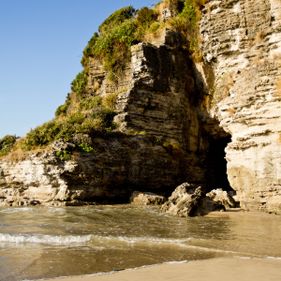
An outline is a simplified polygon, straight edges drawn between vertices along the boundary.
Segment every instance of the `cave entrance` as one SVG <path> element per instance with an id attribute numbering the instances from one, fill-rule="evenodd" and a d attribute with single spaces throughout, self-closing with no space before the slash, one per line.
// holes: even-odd
<path id="1" fill-rule="evenodd" d="M 206 166 L 206 177 L 207 187 L 208 191 L 214 189 L 220 188 L 226 191 L 233 191 L 229 183 L 227 176 L 227 162 L 225 158 L 225 149 L 227 145 L 231 140 L 231 135 L 225 134 L 221 136 L 214 136 L 208 135 L 208 146 Z"/>

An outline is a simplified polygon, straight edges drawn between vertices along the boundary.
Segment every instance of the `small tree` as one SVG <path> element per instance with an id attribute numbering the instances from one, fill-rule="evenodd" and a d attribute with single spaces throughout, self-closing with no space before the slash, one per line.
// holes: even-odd
<path id="1" fill-rule="evenodd" d="M 0 156 L 6 155 L 6 154 L 10 152 L 16 142 L 17 138 L 15 135 L 7 135 L 0 139 Z"/>

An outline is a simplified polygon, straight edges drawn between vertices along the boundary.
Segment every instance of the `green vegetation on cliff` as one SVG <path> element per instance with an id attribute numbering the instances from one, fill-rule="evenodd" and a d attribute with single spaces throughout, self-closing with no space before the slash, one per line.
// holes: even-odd
<path id="1" fill-rule="evenodd" d="M 136 11 L 133 7 L 129 6 L 121 9 L 109 16 L 99 27 L 99 33 L 94 33 L 83 53 L 82 63 L 84 68 L 71 83 L 71 93 L 68 95 L 65 103 L 57 108 L 54 119 L 39 126 L 28 133 L 21 144 L 23 149 L 30 150 L 39 147 L 45 146 L 56 140 L 70 141 L 76 143 L 78 147 L 85 148 L 87 145 L 81 136 L 88 136 L 92 137 L 97 133 L 101 132 L 106 133 L 110 132 L 116 128 L 113 119 L 115 115 L 115 106 L 117 94 L 112 93 L 103 97 L 94 94 L 90 94 L 87 88 L 88 80 L 88 69 L 89 59 L 92 58 L 101 62 L 108 73 L 110 79 L 115 80 L 121 75 L 124 68 L 130 57 L 130 49 L 131 45 L 142 40 L 142 37 L 151 23 L 157 19 L 155 11 L 147 8 Z M 90 149 L 84 149 L 86 151 L 92 150 Z"/>
<path id="2" fill-rule="evenodd" d="M 7 135 L 0 139 L 0 156 L 3 156 L 9 153 L 12 149 L 16 142 L 17 138 L 16 136 L 12 135 Z"/>
<path id="3" fill-rule="evenodd" d="M 201 10 L 207 0 L 186 0 L 183 4 L 182 10 L 175 16 L 170 20 L 171 27 L 182 35 L 183 44 L 187 46 L 194 60 L 200 60 L 199 39 L 199 22 L 201 18 Z M 167 0 L 173 2 L 179 2 L 176 0 Z"/>
<path id="4" fill-rule="evenodd" d="M 137 11 L 131 6 L 120 9 L 108 17 L 99 27 L 99 33 L 95 32 L 83 52 L 83 56 L 81 62 L 87 72 L 90 58 L 98 60 L 102 63 L 109 76 L 113 80 L 117 80 L 119 75 L 122 75 L 122 71 L 130 58 L 130 47 L 139 42 L 146 41 L 149 34 L 155 34 L 160 29 L 171 28 L 182 34 L 183 44 L 188 45 L 192 54 L 198 50 L 198 25 L 201 15 L 200 9 L 204 4 L 206 0 L 164 0 L 157 5 L 152 9 L 145 7 Z M 162 9 L 167 8 L 172 9 L 172 17 L 166 21 L 162 22 L 161 15 Z"/>
<path id="5" fill-rule="evenodd" d="M 72 81 L 71 86 L 71 90 L 81 97 L 84 95 L 82 94 L 86 94 L 87 78 L 87 73 L 86 75 L 85 71 L 81 71 L 81 72 L 77 74 L 76 78 Z"/>
<path id="6" fill-rule="evenodd" d="M 73 142 L 79 145 L 84 143 L 80 136 L 86 135 L 93 136 L 98 132 L 111 132 L 115 127 L 113 120 L 115 113 L 113 109 L 105 105 L 102 98 L 98 96 L 93 96 L 88 98 L 86 103 L 81 101 L 77 104 L 77 108 L 71 113 L 66 115 L 64 111 L 60 111 L 58 117 L 30 131 L 26 136 L 22 144 L 23 148 L 29 150 L 38 147 L 47 145 L 56 140 L 60 140 Z"/>
<path id="7" fill-rule="evenodd" d="M 151 9 L 146 7 L 136 11 L 132 6 L 125 7 L 115 12 L 106 19 L 100 26 L 98 32 L 95 32 L 83 52 L 83 56 L 81 62 L 84 68 L 75 78 L 71 84 L 71 93 L 69 93 L 64 104 L 57 108 L 54 119 L 30 131 L 25 138 L 20 141 L 20 146 L 25 150 L 30 150 L 48 145 L 54 141 L 59 140 L 73 142 L 76 146 L 88 151 L 92 149 L 89 145 L 88 140 L 92 138 L 98 133 L 108 133 L 117 129 L 113 119 L 116 114 L 115 109 L 116 101 L 118 96 L 115 92 L 109 94 L 103 95 L 97 92 L 101 86 L 100 81 L 96 81 L 97 85 L 93 85 L 93 77 L 91 77 L 91 68 L 94 65 L 102 66 L 102 72 L 105 71 L 107 80 L 117 84 L 122 75 L 131 56 L 130 47 L 139 42 L 153 42 L 153 38 L 156 37 L 166 28 L 172 29 L 181 34 L 183 47 L 189 48 L 190 52 L 196 54 L 198 47 L 198 22 L 200 19 L 200 10 L 205 1 L 201 0 L 164 0 Z M 163 10 L 168 9 L 172 12 L 169 18 L 163 18 Z M 0 147 L 0 151 L 6 151 L 10 150 L 12 146 L 4 145 Z"/>
<path id="8" fill-rule="evenodd" d="M 94 58 L 99 60 L 103 63 L 105 70 L 109 72 L 109 77 L 113 80 L 118 79 L 118 76 L 122 71 L 130 58 L 130 47 L 137 42 L 141 42 L 146 31 L 153 22 L 157 20 L 157 15 L 155 11 L 146 7 L 138 11 L 135 10 L 132 6 L 128 6 L 117 11 L 108 17 L 99 27 L 99 33 L 94 33 L 93 37 L 91 38 L 83 52 L 83 56 L 81 62 L 87 71 L 89 58 Z"/>

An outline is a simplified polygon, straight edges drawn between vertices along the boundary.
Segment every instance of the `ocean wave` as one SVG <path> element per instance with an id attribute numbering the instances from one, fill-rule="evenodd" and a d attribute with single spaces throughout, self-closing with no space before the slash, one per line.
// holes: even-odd
<path id="1" fill-rule="evenodd" d="M 0 209 L 0 213 L 7 214 L 12 214 L 20 212 L 31 212 L 35 209 L 31 207 L 11 207 L 13 208 L 8 208 Z"/>
<path id="2" fill-rule="evenodd" d="M 176 239 L 168 238 L 145 237 L 139 237 L 119 236 L 103 236 L 93 235 L 92 237 L 93 241 L 108 244 L 127 244 L 131 245 L 144 244 L 153 246 L 158 245 L 164 245 L 164 244 L 168 245 L 183 246 L 183 247 L 187 246 L 187 243 L 191 241 L 193 238 Z"/>
<path id="3" fill-rule="evenodd" d="M 9 243 L 21 244 L 24 243 L 45 244 L 56 245 L 74 245 L 72 244 L 79 245 L 84 244 L 90 241 L 91 239 L 91 235 L 64 235 L 66 236 L 60 235 L 52 235 L 30 234 L 8 234 L 0 233 L 0 242 Z"/>
<path id="4" fill-rule="evenodd" d="M 233 255 L 234 254 L 243 255 L 247 256 L 252 254 L 246 253 L 238 252 L 234 250 L 228 250 L 216 248 L 211 247 L 207 245 L 206 246 L 202 245 L 202 241 L 204 241 L 204 239 L 190 237 L 188 238 L 175 239 L 171 238 L 167 238 L 145 237 L 137 237 L 119 236 L 113 237 L 115 236 L 93 236 L 94 241 L 98 240 L 101 242 L 105 242 L 109 243 L 111 242 L 114 244 L 120 243 L 121 244 L 131 244 L 133 245 L 144 244 L 147 246 L 168 246 L 179 247 L 208 252 L 224 254 L 229 254 Z M 201 245 L 195 245 L 199 240 Z"/>
<path id="5" fill-rule="evenodd" d="M 277 260 L 281 260 L 281 257 L 271 256 L 267 256 L 264 258 L 268 259 Z"/>
<path id="6" fill-rule="evenodd" d="M 177 247 L 208 252 L 236 255 L 243 257 L 251 257 L 256 256 L 249 253 L 245 253 L 234 251 L 221 249 L 200 245 L 201 246 L 195 244 L 198 239 L 190 237 L 188 238 L 175 239 L 171 238 L 165 238 L 146 236 L 141 237 L 119 236 L 108 236 L 88 234 L 89 235 L 54 235 L 32 234 L 12 234 L 0 233 L 0 244 L 16 244 L 14 245 L 31 243 L 36 244 L 41 244 L 59 246 L 79 246 L 87 244 L 89 246 L 101 250 L 118 248 L 122 248 L 127 246 L 164 247 Z M 280 259 L 280 257 L 272 257 L 268 256 L 267 259 Z"/>
<path id="7" fill-rule="evenodd" d="M 178 239 L 168 238 L 164 238 L 146 237 L 133 237 L 120 236 L 112 238 L 115 239 L 119 241 L 131 244 L 140 243 L 160 244 L 177 244 L 175 245 L 181 244 L 185 244 L 193 239 L 191 238 Z"/>
<path id="8" fill-rule="evenodd" d="M 164 238 L 146 237 L 139 237 L 117 236 L 113 236 L 91 235 L 93 234 L 85 235 L 54 235 L 32 234 L 16 234 L 0 233 L 0 243 L 14 243 L 18 244 L 27 243 L 44 244 L 59 245 L 84 244 L 89 242 L 111 248 L 115 245 L 125 245 L 123 244 L 132 245 L 143 244 L 153 246 L 160 245 L 164 245 L 187 246 L 188 242 L 193 238 L 181 239 Z"/>

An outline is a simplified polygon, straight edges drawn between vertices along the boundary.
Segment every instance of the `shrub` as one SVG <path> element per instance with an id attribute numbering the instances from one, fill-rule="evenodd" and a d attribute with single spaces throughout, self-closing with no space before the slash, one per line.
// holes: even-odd
<path id="1" fill-rule="evenodd" d="M 83 53 L 82 63 L 87 69 L 87 65 L 90 56 L 102 61 L 105 69 L 109 74 L 109 79 L 116 82 L 123 71 L 126 64 L 130 58 L 130 49 L 131 45 L 142 40 L 144 34 L 149 27 L 157 18 L 155 11 L 148 8 L 143 8 L 136 13 L 135 9 L 131 5 L 115 12 L 106 19 L 99 27 L 99 34 L 95 33 L 89 42 Z"/>
<path id="2" fill-rule="evenodd" d="M 101 34 L 113 30 L 111 29 L 119 25 L 128 19 L 132 18 L 135 14 L 135 9 L 131 6 L 127 6 L 116 11 L 107 18 L 99 27 L 99 31 Z"/>
<path id="3" fill-rule="evenodd" d="M 144 7 L 138 11 L 137 16 L 135 20 L 136 24 L 136 38 L 141 41 L 142 39 L 143 41 L 144 35 L 145 35 L 152 24 L 157 22 L 157 20 L 158 14 L 153 10 L 146 7 Z"/>
<path id="4" fill-rule="evenodd" d="M 60 105 L 56 110 L 55 112 L 55 116 L 58 117 L 62 115 L 65 115 L 67 112 L 68 106 L 69 105 L 65 103 L 65 104 Z"/>
<path id="5" fill-rule="evenodd" d="M 71 159 L 71 152 L 70 152 L 66 150 L 59 150 L 61 151 L 56 151 L 55 153 L 56 157 L 60 159 L 62 161 L 66 161 Z"/>
<path id="6" fill-rule="evenodd" d="M 105 69 L 109 74 L 109 78 L 114 81 L 119 79 L 127 63 L 131 56 L 130 47 L 134 44 L 142 40 L 149 34 L 156 34 L 170 23 L 176 31 L 181 33 L 185 43 L 189 43 L 190 50 L 195 53 L 198 48 L 198 22 L 200 18 L 200 5 L 204 4 L 205 0 L 165 0 L 165 5 L 171 5 L 176 14 L 169 22 L 157 22 L 158 15 L 156 11 L 148 8 L 143 8 L 136 12 L 134 8 L 130 6 L 120 9 L 108 17 L 99 27 L 99 33 L 94 33 L 83 52 L 82 64 L 84 65 L 84 70 L 77 75 L 71 84 L 72 93 L 67 98 L 65 103 L 57 108 L 56 113 L 56 119 L 46 123 L 30 131 L 22 143 L 28 149 L 47 145 L 55 140 L 71 141 L 78 134 L 85 134 L 91 137 L 98 132 L 110 132 L 116 128 L 113 120 L 116 113 L 114 111 L 118 94 L 109 94 L 104 97 L 93 95 L 87 92 L 88 76 L 87 70 L 89 58 L 92 58 L 102 62 Z M 81 141 L 79 145 L 85 143 Z"/>
<path id="7" fill-rule="evenodd" d="M 105 68 L 109 73 L 109 78 L 114 81 L 122 71 L 130 58 L 130 47 L 136 38 L 135 37 L 135 24 L 133 19 L 128 19 L 114 27 L 107 32 L 101 35 L 97 40 L 93 51 L 96 57 L 102 60 Z"/>
<path id="8" fill-rule="evenodd" d="M 54 121 L 49 121 L 40 126 L 36 128 L 31 130 L 26 136 L 23 143 L 23 148 L 29 150 L 36 147 L 41 146 L 47 145 L 48 144 L 55 139 L 56 135 L 60 132 L 60 126 Z"/>
<path id="9" fill-rule="evenodd" d="M 136 21 L 137 26 L 143 28 L 147 29 L 151 24 L 153 21 L 157 20 L 157 15 L 155 11 L 146 7 L 145 7 L 141 9 L 140 9 L 137 14 Z"/>
<path id="10" fill-rule="evenodd" d="M 71 142 L 76 133 L 80 131 L 79 129 L 81 125 L 69 122 L 69 119 L 66 119 L 66 120 L 62 122 L 58 122 L 59 129 L 56 135 L 53 136 L 53 139 L 50 139 L 50 140 L 48 144 L 54 141 L 55 140 L 60 140 L 67 141 Z"/>
<path id="11" fill-rule="evenodd" d="M 172 10 L 177 12 L 181 12 L 184 6 L 184 4 L 185 0 L 164 0 L 163 3 L 164 7 L 168 7 L 167 6 L 171 8 Z"/>
<path id="12" fill-rule="evenodd" d="M 116 114 L 113 110 L 101 106 L 92 110 L 91 115 L 87 118 L 90 120 L 92 120 L 92 122 L 85 122 L 85 123 L 88 127 L 91 123 L 95 130 L 102 131 L 109 131 L 115 129 L 115 124 L 113 123 L 113 119 Z"/>
<path id="13" fill-rule="evenodd" d="M 85 98 L 80 101 L 80 109 L 83 110 L 88 110 L 99 107 L 102 105 L 102 97 L 100 96 L 90 96 L 86 98 Z"/>
<path id="14" fill-rule="evenodd" d="M 14 135 L 7 135 L 0 139 L 0 156 L 6 155 L 7 154 L 11 151 L 15 144 L 17 139 L 19 139 Z"/>
<path id="15" fill-rule="evenodd" d="M 154 33 L 158 31 L 160 29 L 161 25 L 159 22 L 153 22 L 149 28 L 148 31 L 148 33 Z"/>
<path id="16" fill-rule="evenodd" d="M 103 97 L 102 101 L 102 105 L 106 108 L 110 110 L 114 110 L 115 108 L 118 96 L 118 94 L 116 93 L 111 93 L 107 94 L 107 95 Z"/>
<path id="17" fill-rule="evenodd" d="M 73 125 L 76 124 L 82 124 L 85 119 L 85 115 L 80 112 L 76 112 L 78 113 L 74 113 L 68 116 L 67 121 L 69 123 Z"/>
<path id="18" fill-rule="evenodd" d="M 113 81 L 117 81 L 122 74 L 126 64 L 130 58 L 130 45 L 151 37 L 158 32 L 162 25 L 157 21 L 158 15 L 158 11 L 145 7 L 136 12 L 132 6 L 128 6 L 117 11 L 110 15 L 99 27 L 99 33 L 94 33 L 83 53 L 82 63 L 87 70 L 87 63 L 90 57 L 100 60 L 108 73 L 108 77 Z M 177 14 L 169 22 L 175 30 L 181 33 L 184 40 L 184 45 L 188 43 L 190 51 L 194 53 L 198 51 L 198 22 L 200 19 L 200 7 L 205 4 L 205 0 L 165 0 L 163 5 L 170 6 Z M 83 83 L 78 83 L 76 91 L 79 93 L 84 91 Z M 83 81 L 83 77 L 79 77 L 78 81 Z M 201 56 L 195 55 L 199 58 Z"/>
<path id="19" fill-rule="evenodd" d="M 94 152 L 94 148 L 88 144 L 82 143 L 79 145 L 79 148 L 84 152 L 91 153 L 89 152 Z"/>
<path id="20" fill-rule="evenodd" d="M 83 71 L 79 73 L 78 74 L 74 80 L 72 81 L 71 86 L 71 90 L 77 94 L 77 95 L 81 97 L 85 94 L 86 90 L 87 82 L 87 74 Z"/>
<path id="21" fill-rule="evenodd" d="M 87 118 L 83 123 L 81 126 L 81 131 L 82 133 L 86 133 L 92 135 L 97 131 L 102 131 L 103 124 L 103 120 L 99 117 L 93 117 L 91 118 Z"/>
<path id="22" fill-rule="evenodd" d="M 93 49 L 99 36 L 97 32 L 95 32 L 92 37 L 88 42 L 87 46 L 86 47 L 83 51 L 83 55 L 81 61 L 81 63 L 86 69 L 87 65 L 89 56 L 90 57 L 94 57 L 94 54 Z"/>
<path id="23" fill-rule="evenodd" d="M 57 117 L 61 116 L 65 116 L 67 113 L 67 111 L 71 103 L 70 94 L 68 94 L 66 99 L 65 103 L 61 105 L 56 109 L 55 116 Z"/>
<path id="24" fill-rule="evenodd" d="M 113 96 L 111 101 L 107 101 L 109 107 L 103 106 L 101 97 L 95 96 L 90 99 L 92 107 L 87 111 L 76 112 L 69 115 L 62 119 L 56 119 L 46 123 L 30 131 L 26 136 L 22 144 L 22 148 L 26 150 L 30 150 L 39 147 L 45 146 L 56 140 L 70 141 L 71 143 L 74 139 L 77 134 L 83 134 L 94 135 L 96 131 L 103 132 L 109 132 L 116 128 L 114 122 L 113 124 L 113 119 L 116 113 L 109 106 L 113 106 Z"/>
<path id="25" fill-rule="evenodd" d="M 181 33 L 184 43 L 188 43 L 189 47 L 189 50 L 193 53 L 199 52 L 199 38 L 198 40 L 199 28 L 198 23 L 200 20 L 201 14 L 200 10 L 202 5 L 206 2 L 203 0 L 187 0 L 184 2 L 184 6 L 181 12 L 177 16 L 173 18 L 170 22 L 173 28 L 180 33 Z M 195 57 L 200 57 L 197 53 Z"/>

